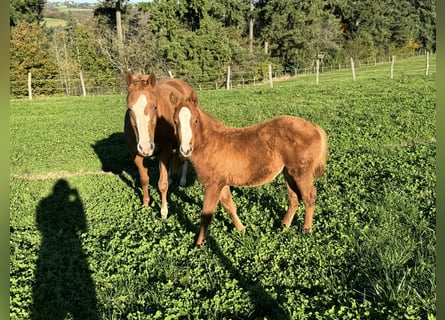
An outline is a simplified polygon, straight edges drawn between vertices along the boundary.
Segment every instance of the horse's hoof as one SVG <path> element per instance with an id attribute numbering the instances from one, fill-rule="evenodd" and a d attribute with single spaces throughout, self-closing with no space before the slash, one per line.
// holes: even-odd
<path id="1" fill-rule="evenodd" d="M 303 234 L 311 234 L 312 230 L 311 228 L 304 228 L 303 230 Z"/>
<path id="2" fill-rule="evenodd" d="M 181 179 L 179 184 L 180 184 L 181 187 L 184 187 L 186 184 L 186 179 Z"/>
<path id="3" fill-rule="evenodd" d="M 195 249 L 199 249 L 203 246 L 204 242 L 204 241 L 200 243 L 198 243 L 196 242 L 194 246 Z"/>
<path id="4" fill-rule="evenodd" d="M 168 208 L 161 208 L 161 217 L 164 219 L 166 219 L 168 215 Z"/>

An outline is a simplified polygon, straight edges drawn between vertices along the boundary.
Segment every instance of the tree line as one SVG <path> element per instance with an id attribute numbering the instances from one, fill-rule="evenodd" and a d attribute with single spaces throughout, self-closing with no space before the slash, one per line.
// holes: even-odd
<path id="1" fill-rule="evenodd" d="M 110 79 L 121 82 L 126 69 L 144 72 L 155 71 L 161 78 L 169 74 L 198 82 L 215 82 L 224 86 L 225 74 L 228 65 L 235 72 L 241 72 L 257 79 L 266 78 L 270 63 L 277 69 L 287 72 L 313 64 L 318 59 L 322 64 L 331 65 L 345 64 L 352 57 L 357 60 L 386 55 L 404 54 L 421 50 L 434 52 L 436 48 L 436 2 L 432 0 L 384 0 L 380 1 L 324 0 L 305 1 L 301 0 L 156 0 L 134 4 L 127 0 L 102 0 L 93 8 L 90 21 L 79 23 L 71 12 L 66 13 L 66 25 L 58 27 L 47 27 L 42 16 L 46 0 L 10 0 L 10 71 L 11 95 L 17 97 L 27 95 L 26 75 L 31 72 L 39 93 L 46 95 L 54 94 L 57 87 L 62 87 L 69 95 L 79 89 L 78 83 L 72 83 L 83 72 L 96 75 L 88 78 L 88 86 L 111 86 Z"/>

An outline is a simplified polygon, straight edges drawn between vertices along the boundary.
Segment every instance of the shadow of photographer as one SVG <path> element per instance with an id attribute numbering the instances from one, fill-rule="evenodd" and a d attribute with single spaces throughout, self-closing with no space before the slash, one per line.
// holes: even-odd
<path id="1" fill-rule="evenodd" d="M 36 210 L 36 219 L 37 227 L 41 234 L 41 243 L 36 268 L 35 281 L 33 287 L 33 306 L 31 319 L 65 319 L 69 315 L 76 320 L 99 319 L 97 312 L 97 301 L 95 287 L 85 251 L 82 247 L 80 233 L 87 231 L 87 224 L 83 204 L 77 190 L 71 188 L 66 180 L 60 179 L 55 183 L 52 194 L 41 200 Z"/>

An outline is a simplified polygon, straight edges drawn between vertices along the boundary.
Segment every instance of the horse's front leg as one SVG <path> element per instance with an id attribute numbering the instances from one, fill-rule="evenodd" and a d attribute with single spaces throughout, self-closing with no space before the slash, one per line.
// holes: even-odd
<path id="1" fill-rule="evenodd" d="M 166 218 L 168 214 L 167 198 L 167 194 L 169 185 L 168 171 L 170 163 L 170 152 L 162 152 L 159 156 L 159 175 L 160 173 L 158 184 L 158 188 L 161 194 L 161 217 Z"/>
<path id="2" fill-rule="evenodd" d="M 203 243 L 206 237 L 208 230 L 210 224 L 214 215 L 220 196 L 221 192 L 221 188 L 214 186 L 209 186 L 205 188 L 204 193 L 203 207 L 202 211 L 200 229 L 197 240 L 196 239 L 195 247 L 200 247 Z"/>
<path id="3" fill-rule="evenodd" d="M 149 180 L 148 169 L 144 164 L 144 159 L 143 157 L 136 154 L 134 158 L 134 162 L 138 169 L 142 189 L 143 197 L 143 204 L 144 206 L 148 206 L 150 202 L 149 191 L 148 193 Z"/>

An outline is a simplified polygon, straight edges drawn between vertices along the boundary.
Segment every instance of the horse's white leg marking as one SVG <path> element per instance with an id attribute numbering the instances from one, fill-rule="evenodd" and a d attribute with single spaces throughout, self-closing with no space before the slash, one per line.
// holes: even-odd
<path id="1" fill-rule="evenodd" d="M 186 107 L 182 107 L 179 113 L 179 119 L 181 126 L 180 125 L 181 138 L 180 153 L 185 157 L 189 156 L 192 151 L 191 144 L 192 137 L 192 133 L 190 121 L 191 115 L 190 109 Z"/>
<path id="2" fill-rule="evenodd" d="M 161 216 L 163 219 L 167 218 L 168 214 L 168 209 L 167 204 L 166 202 L 165 207 L 161 207 Z"/>
<path id="3" fill-rule="evenodd" d="M 184 160 L 181 176 L 180 181 L 180 186 L 185 186 L 186 184 L 186 176 L 188 168 L 188 161 L 186 160 Z"/>
<path id="4" fill-rule="evenodd" d="M 136 121 L 136 125 L 138 133 L 138 142 L 137 146 L 142 155 L 149 156 L 153 153 L 154 149 L 154 137 L 150 137 L 148 129 L 148 124 L 150 120 L 150 116 L 145 114 L 145 108 L 147 104 L 146 96 L 141 94 L 135 104 L 132 106 L 132 110 L 135 116 Z"/>

